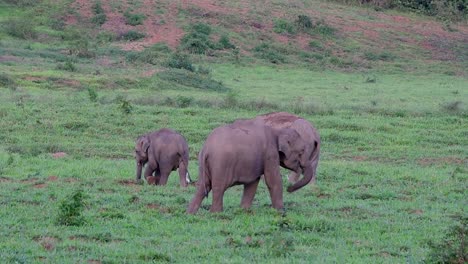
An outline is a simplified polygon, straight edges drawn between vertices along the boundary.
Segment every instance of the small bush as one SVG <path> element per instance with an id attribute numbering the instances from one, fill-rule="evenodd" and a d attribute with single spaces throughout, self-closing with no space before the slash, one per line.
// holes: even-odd
<path id="1" fill-rule="evenodd" d="M 226 35 L 222 35 L 218 42 L 218 47 L 221 49 L 234 49 L 235 47 L 235 45 L 231 43 L 228 36 Z"/>
<path id="2" fill-rule="evenodd" d="M 164 43 L 158 43 L 140 52 L 128 52 L 125 56 L 127 61 L 132 62 L 140 62 L 147 63 L 155 65 L 160 64 L 164 61 L 168 61 L 167 57 L 172 53 L 171 49 Z"/>
<path id="3" fill-rule="evenodd" d="M 193 72 L 195 71 L 195 67 L 194 67 L 190 58 L 187 54 L 179 53 L 174 53 L 167 61 L 165 65 L 168 67 L 178 69 L 184 69 Z"/>
<path id="4" fill-rule="evenodd" d="M 114 41 L 116 39 L 116 35 L 112 32 L 104 31 L 100 31 L 96 37 L 97 43 L 101 44 L 105 44 Z"/>
<path id="5" fill-rule="evenodd" d="M 125 98 L 121 95 L 117 97 L 117 100 L 119 104 L 119 108 L 121 111 L 123 113 L 128 115 L 129 114 L 133 111 L 133 107 L 130 101 Z"/>
<path id="6" fill-rule="evenodd" d="M 328 25 L 323 21 L 318 21 L 314 27 L 313 31 L 323 36 L 332 36 L 335 34 L 336 30 L 332 27 Z"/>
<path id="7" fill-rule="evenodd" d="M 59 211 L 57 219 L 57 224 L 61 225 L 72 226 L 81 226 L 87 222 L 82 214 L 85 206 L 84 195 L 82 190 L 75 190 L 72 194 L 68 196 L 60 203 L 59 207 Z"/>
<path id="8" fill-rule="evenodd" d="M 178 95 L 175 100 L 176 103 L 175 103 L 177 107 L 181 108 L 185 108 L 191 106 L 194 102 L 194 98 L 192 97 Z"/>
<path id="9" fill-rule="evenodd" d="M 304 31 L 311 29 L 313 26 L 312 20 L 311 20 L 309 16 L 305 15 L 299 15 L 295 23 L 298 29 Z"/>
<path id="10" fill-rule="evenodd" d="M 232 108 L 237 107 L 239 103 L 238 98 L 238 93 L 234 91 L 229 91 L 231 92 L 227 93 L 224 99 L 224 107 L 228 108 Z"/>
<path id="11" fill-rule="evenodd" d="M 68 60 L 64 63 L 60 63 L 57 65 L 57 69 L 60 70 L 66 71 L 73 72 L 77 71 L 77 69 L 75 65 L 72 60 Z"/>
<path id="12" fill-rule="evenodd" d="M 209 50 L 214 48 L 215 46 L 210 38 L 211 31 L 212 31 L 210 26 L 206 24 L 202 23 L 197 23 L 192 27 L 190 32 L 183 37 L 181 41 L 181 48 L 195 54 L 205 54 Z"/>
<path id="13" fill-rule="evenodd" d="M 134 26 L 143 24 L 143 23 L 146 18 L 147 17 L 143 14 L 133 14 L 127 11 L 124 14 L 125 19 L 126 23 L 126 24 Z"/>
<path id="14" fill-rule="evenodd" d="M 158 73 L 159 78 L 163 80 L 186 86 L 201 89 L 211 90 L 218 91 L 225 91 L 229 90 L 222 82 L 211 79 L 212 77 L 199 74 L 189 71 L 181 69 L 173 69 L 162 72 Z"/>
<path id="15" fill-rule="evenodd" d="M 283 19 L 277 19 L 279 20 L 275 20 L 274 23 L 273 31 L 280 34 L 283 33 L 294 34 L 296 33 L 296 29 L 294 25 L 288 21 Z"/>
<path id="16" fill-rule="evenodd" d="M 125 33 L 121 36 L 122 39 L 128 41 L 135 41 L 144 38 L 146 35 L 143 33 L 138 32 L 133 30 L 131 30 Z"/>
<path id="17" fill-rule="evenodd" d="M 426 260 L 427 263 L 452 263 L 457 264 L 468 263 L 468 251 L 467 249 L 468 245 L 466 240 L 468 236 L 468 230 L 467 226 L 468 222 L 468 218 L 463 217 L 460 222 L 450 228 L 449 232 L 445 236 L 442 241 L 439 242 L 429 241 L 429 246 L 431 250 L 428 257 Z"/>
<path id="18" fill-rule="evenodd" d="M 270 61 L 272 63 L 276 64 L 285 63 L 286 61 L 286 57 L 281 53 L 283 52 L 276 47 L 266 43 L 262 43 L 254 48 L 255 55 L 260 58 L 263 59 Z"/>
<path id="19" fill-rule="evenodd" d="M 453 102 L 449 102 L 442 105 L 442 109 L 448 112 L 457 112 L 461 110 L 462 101 L 454 101 Z"/>
<path id="20" fill-rule="evenodd" d="M 87 89 L 89 97 L 91 102 L 97 102 L 98 98 L 98 95 L 95 89 L 91 87 L 88 87 Z"/>
<path id="21" fill-rule="evenodd" d="M 34 23 L 33 23 L 28 19 L 21 19 L 15 18 L 17 19 L 10 19 L 4 22 L 3 25 L 5 32 L 10 35 L 17 38 L 26 39 L 35 39 L 37 36 L 37 34 L 34 27 Z"/>
<path id="22" fill-rule="evenodd" d="M 377 80 L 376 76 L 372 75 L 368 75 L 370 76 L 365 76 L 365 78 L 364 82 L 367 83 L 376 83 L 377 81 Z"/>
<path id="23" fill-rule="evenodd" d="M 14 79 L 8 75 L 4 73 L 0 73 L 0 87 L 12 87 L 15 83 Z"/>
<path id="24" fill-rule="evenodd" d="M 93 16 L 92 21 L 94 23 L 100 26 L 101 25 L 102 25 L 106 22 L 107 18 L 106 14 L 105 14 L 104 10 L 100 1 L 97 1 L 93 6 L 92 8 L 95 15 Z"/>

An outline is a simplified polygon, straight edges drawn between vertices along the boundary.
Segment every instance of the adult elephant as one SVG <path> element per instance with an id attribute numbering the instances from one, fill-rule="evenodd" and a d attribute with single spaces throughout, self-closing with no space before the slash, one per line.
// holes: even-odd
<path id="1" fill-rule="evenodd" d="M 197 190 L 189 205 L 187 212 L 193 214 L 197 212 L 203 200 L 212 189 L 213 195 L 210 212 L 218 212 L 223 210 L 223 198 L 225 190 L 234 185 L 244 184 L 244 189 L 241 204 L 242 208 L 250 208 L 259 182 L 262 175 L 268 188 L 273 208 L 282 209 L 283 205 L 282 179 L 279 170 L 279 163 L 294 171 L 300 172 L 308 160 L 302 159 L 306 144 L 294 129 L 273 129 L 265 124 L 262 120 L 253 119 L 251 120 L 238 120 L 233 123 L 219 127 L 213 130 L 207 138 L 199 155 L 199 177 Z"/>
<path id="2" fill-rule="evenodd" d="M 297 132 L 300 136 L 307 144 L 304 155 L 306 155 L 307 162 L 303 169 L 303 178 L 299 179 L 300 173 L 293 171 L 287 179 L 294 184 L 287 188 L 287 192 L 293 192 L 301 188 L 310 182 L 315 182 L 316 176 L 316 171 L 318 166 L 320 149 L 320 137 L 318 132 L 310 122 L 296 115 L 285 112 L 274 112 L 258 116 L 257 118 L 264 121 L 266 125 L 275 129 L 279 129 L 290 128 Z M 282 167 L 288 168 L 285 164 L 281 164 Z"/>
<path id="3" fill-rule="evenodd" d="M 148 133 L 137 138 L 135 149 L 135 157 L 137 165 L 136 176 L 136 180 L 140 182 L 143 167 L 146 165 L 144 176 L 148 183 L 159 185 L 166 185 L 170 172 L 178 169 L 180 180 L 180 186 L 185 187 L 191 182 L 188 170 L 189 156 L 189 152 L 188 145 L 184 137 L 180 134 L 170 129 L 164 128 L 157 131 Z"/>

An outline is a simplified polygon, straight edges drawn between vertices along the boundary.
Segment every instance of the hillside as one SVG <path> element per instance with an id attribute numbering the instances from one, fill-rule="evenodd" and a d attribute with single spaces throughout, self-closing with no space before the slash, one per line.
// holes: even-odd
<path id="1" fill-rule="evenodd" d="M 89 43 L 85 48 L 90 49 L 98 43 L 100 49 L 111 46 L 126 51 L 140 51 L 151 48 L 155 43 L 164 44 L 172 49 L 204 54 L 217 61 L 236 60 L 245 60 L 249 63 L 255 63 L 248 58 L 275 63 L 298 64 L 306 67 L 358 71 L 386 70 L 392 72 L 430 71 L 466 76 L 467 60 L 468 27 L 465 22 L 446 23 L 434 18 L 394 11 L 377 11 L 370 7 L 356 7 L 331 3 L 327 1 L 289 1 L 284 3 L 272 1 L 253 2 L 249 1 L 109 1 L 79 0 L 70 1 L 46 1 L 25 14 L 34 17 L 38 38 L 35 42 L 54 44 L 58 37 L 67 38 L 67 31 L 79 29 Z M 205 37 L 190 26 L 198 24 L 208 25 L 210 31 Z M 3 20 L 11 14 L 23 14 L 5 10 Z"/>
<path id="2" fill-rule="evenodd" d="M 428 16 L 414 8 L 385 7 L 385 3 L 415 3 L 411 0 L 313 0 L 307 1 L 145 0 L 0 0 L 0 220 L 0 259 L 5 263 L 466 263 L 468 164 L 468 27 L 462 13 L 452 19 L 443 14 Z M 203 203 L 196 216 L 186 215 L 186 209 L 195 191 L 195 184 L 182 189 L 174 171 L 165 187 L 136 181 L 134 151 L 136 137 L 163 127 L 172 128 L 185 136 L 189 146 L 189 169 L 192 179 L 198 179 L 198 155 L 208 135 L 217 127 L 241 118 L 250 118 L 273 111 L 288 111 L 310 121 L 320 134 L 321 142 L 317 181 L 293 193 L 286 193 L 288 171 L 282 167 L 284 211 L 272 210 L 268 187 L 261 181 L 250 209 L 238 208 L 244 186 L 233 186 L 224 194 L 224 213 L 209 213 L 212 193 Z M 434 4 L 423 8 L 439 8 L 447 3 L 464 4 L 463 0 L 417 1 Z M 466 14 L 465 4 L 455 9 Z"/>

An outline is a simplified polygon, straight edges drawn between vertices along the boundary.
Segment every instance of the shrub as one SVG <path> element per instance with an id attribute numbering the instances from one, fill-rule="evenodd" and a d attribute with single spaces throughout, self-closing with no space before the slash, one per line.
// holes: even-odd
<path id="1" fill-rule="evenodd" d="M 179 53 L 175 53 L 171 55 L 171 56 L 167 61 L 165 65 L 168 67 L 178 69 L 184 69 L 193 72 L 195 71 L 195 69 L 190 58 L 187 54 Z"/>
<path id="2" fill-rule="evenodd" d="M 57 65 L 57 69 L 60 70 L 66 71 L 73 72 L 77 71 L 77 69 L 75 65 L 72 60 L 68 60 L 64 63 L 60 63 Z"/>
<path id="3" fill-rule="evenodd" d="M 34 28 L 34 23 L 31 23 L 31 21 L 27 19 L 21 19 L 15 18 L 17 19 L 10 19 L 4 22 L 3 25 L 5 32 L 11 36 L 23 39 L 33 39 L 37 37 L 37 34 Z"/>
<path id="4" fill-rule="evenodd" d="M 460 101 L 451 101 L 453 102 L 449 102 L 442 105 L 442 109 L 448 112 L 457 112 L 461 110 L 461 108 L 462 102 Z"/>
<path id="5" fill-rule="evenodd" d="M 57 224 L 61 225 L 72 226 L 80 226 L 86 223 L 86 221 L 82 214 L 85 206 L 84 195 L 82 190 L 75 190 L 72 194 L 68 196 L 60 203 L 59 207 L 59 211 L 57 219 Z"/>
<path id="6" fill-rule="evenodd" d="M 114 41 L 116 39 L 116 35 L 112 32 L 104 31 L 100 31 L 96 37 L 97 43 L 102 44 L 108 43 Z"/>
<path id="7" fill-rule="evenodd" d="M 91 87 L 88 87 L 87 89 L 90 100 L 90 101 L 95 102 L 97 102 L 98 96 L 98 95 L 95 89 Z"/>
<path id="8" fill-rule="evenodd" d="M 235 45 L 231 43 L 228 36 L 226 35 L 222 35 L 218 42 L 218 47 L 221 49 L 234 49 L 235 47 Z"/>
<path id="9" fill-rule="evenodd" d="M 181 48 L 195 54 L 205 54 L 209 50 L 214 48 L 215 46 L 210 38 L 211 31 L 212 31 L 210 26 L 206 24 L 202 23 L 197 23 L 192 27 L 190 32 L 184 36 L 181 40 Z"/>
<path id="10" fill-rule="evenodd" d="M 14 79 L 8 75 L 4 73 L 0 73 L 0 87 L 10 87 L 14 85 L 15 83 Z"/>
<path id="11" fill-rule="evenodd" d="M 92 18 L 92 22 L 98 25 L 101 25 L 105 23 L 107 19 L 106 15 L 103 9 L 100 0 L 93 5 L 93 7 L 94 17 Z"/>
<path id="12" fill-rule="evenodd" d="M 294 34 L 296 33 L 296 29 L 294 25 L 288 21 L 283 19 L 279 19 L 274 21 L 274 25 L 273 30 L 275 33 L 283 33 Z"/>
<path id="13" fill-rule="evenodd" d="M 146 18 L 147 17 L 143 14 L 133 14 L 127 11 L 124 14 L 125 19 L 126 23 L 126 24 L 134 26 L 143 24 L 143 22 Z"/>
<path id="14" fill-rule="evenodd" d="M 132 106 L 131 102 L 121 95 L 120 94 L 117 98 L 117 100 L 119 104 L 119 108 L 122 112 L 122 113 L 126 114 L 130 114 L 133 110 L 133 106 Z"/>
<path id="15" fill-rule="evenodd" d="M 323 21 L 318 21 L 320 22 L 317 22 L 313 29 L 314 31 L 315 32 L 323 36 L 332 36 L 334 35 L 336 30 L 332 27 L 328 25 Z"/>
<path id="16" fill-rule="evenodd" d="M 135 41 L 144 38 L 146 35 L 143 33 L 138 32 L 138 31 L 131 30 L 123 34 L 121 38 L 127 41 Z"/>
<path id="17" fill-rule="evenodd" d="M 283 51 L 280 50 L 276 47 L 266 43 L 262 43 L 254 48 L 255 55 L 261 59 L 265 59 L 275 64 L 284 63 L 286 62 L 286 58 L 283 54 Z"/>
<path id="18" fill-rule="evenodd" d="M 306 15 L 299 15 L 295 23 L 298 29 L 305 31 L 311 29 L 313 26 L 312 20 Z"/>
<path id="19" fill-rule="evenodd" d="M 229 90 L 222 82 L 214 80 L 209 76 L 202 75 L 189 71 L 182 69 L 173 69 L 158 73 L 159 78 L 163 80 L 186 86 L 201 89 L 211 90 L 218 91 L 225 91 Z"/>
<path id="20" fill-rule="evenodd" d="M 442 241 L 439 242 L 429 241 L 429 246 L 431 250 L 428 257 L 426 261 L 428 263 L 468 263 L 468 258 L 467 243 L 466 239 L 468 236 L 468 230 L 467 226 L 468 222 L 468 218 L 462 217 L 461 221 L 455 225 L 451 227 L 449 231 L 445 236 Z"/>

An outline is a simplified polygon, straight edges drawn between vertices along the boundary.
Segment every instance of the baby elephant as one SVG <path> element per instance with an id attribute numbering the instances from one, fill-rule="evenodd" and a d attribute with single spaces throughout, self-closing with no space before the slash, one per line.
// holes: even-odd
<path id="1" fill-rule="evenodd" d="M 213 199 L 210 212 L 218 212 L 223 210 L 223 196 L 226 189 L 234 185 L 244 184 L 244 189 L 241 204 L 242 208 L 249 208 L 253 201 L 258 184 L 262 175 L 268 188 L 273 207 L 277 209 L 283 209 L 283 203 L 282 180 L 279 169 L 280 164 L 297 173 L 301 172 L 306 160 L 303 155 L 306 144 L 293 129 L 274 129 L 265 125 L 262 120 L 238 120 L 231 124 L 219 127 L 212 131 L 199 154 L 199 177 L 197 191 L 187 209 L 187 213 L 193 214 L 197 212 L 203 200 L 212 189 Z"/>
<path id="2" fill-rule="evenodd" d="M 143 166 L 146 164 L 144 175 L 145 179 L 151 184 L 153 180 L 155 185 L 165 185 L 167 182 L 169 174 L 177 169 L 180 177 L 180 186 L 185 187 L 191 182 L 188 170 L 189 154 L 188 145 L 184 137 L 180 134 L 170 129 L 164 128 L 157 131 L 146 134 L 139 137 L 136 142 L 135 155 L 137 165 L 136 180 L 140 181 Z"/>

